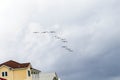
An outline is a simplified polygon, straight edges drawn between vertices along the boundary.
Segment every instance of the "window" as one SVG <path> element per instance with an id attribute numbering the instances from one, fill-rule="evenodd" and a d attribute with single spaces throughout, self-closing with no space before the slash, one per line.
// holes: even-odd
<path id="1" fill-rule="evenodd" d="M 2 72 L 2 76 L 5 77 L 3 76 L 8 76 L 8 73 L 6 72 Z"/>
<path id="2" fill-rule="evenodd" d="M 28 75 L 30 78 L 31 75 L 29 69 L 28 71 Z"/>
<path id="3" fill-rule="evenodd" d="M 2 72 L 2 76 L 4 77 L 4 72 Z"/>
<path id="4" fill-rule="evenodd" d="M 5 72 L 5 76 L 8 76 L 7 72 Z"/>

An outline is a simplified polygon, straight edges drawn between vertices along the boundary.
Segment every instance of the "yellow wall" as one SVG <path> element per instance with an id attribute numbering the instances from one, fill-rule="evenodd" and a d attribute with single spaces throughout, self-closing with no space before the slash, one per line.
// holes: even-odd
<path id="1" fill-rule="evenodd" d="M 3 78 L 7 79 L 8 80 L 32 80 L 32 74 L 29 78 L 28 74 L 28 70 L 30 70 L 30 65 L 28 68 L 18 69 L 14 70 L 10 70 L 9 67 L 5 66 L 1 66 L 3 67 L 0 67 L 0 77 Z M 8 76 L 2 77 L 2 72 L 7 72 L 8 74 Z"/>
<path id="2" fill-rule="evenodd" d="M 9 69 L 7 66 L 2 66 L 0 69 L 0 77 L 3 78 L 4 78 L 8 80 L 12 80 L 12 71 L 10 70 Z M 2 72 L 7 72 L 8 76 L 3 76 L 5 77 L 2 76 Z"/>
<path id="3" fill-rule="evenodd" d="M 26 72 L 27 74 L 26 70 L 14 70 L 13 73 L 14 78 L 13 76 L 14 80 L 22 80 L 26 79 Z"/>

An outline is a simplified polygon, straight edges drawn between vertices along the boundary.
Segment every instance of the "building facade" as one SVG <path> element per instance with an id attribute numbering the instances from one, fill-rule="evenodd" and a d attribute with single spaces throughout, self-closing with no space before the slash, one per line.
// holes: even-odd
<path id="1" fill-rule="evenodd" d="M 3 79 L 8 80 L 39 80 L 39 73 L 42 72 L 38 70 L 33 68 L 32 67 L 30 63 L 19 63 L 11 60 L 6 62 L 5 62 L 1 64 L 0 65 L 0 76 L 1 80 Z"/>

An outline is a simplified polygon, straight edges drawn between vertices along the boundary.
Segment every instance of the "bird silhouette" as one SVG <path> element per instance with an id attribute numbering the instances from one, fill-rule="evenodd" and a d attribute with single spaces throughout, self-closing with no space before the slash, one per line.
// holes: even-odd
<path id="1" fill-rule="evenodd" d="M 63 41 L 65 40 L 61 41 L 64 43 L 67 43 L 69 41 Z"/>
<path id="2" fill-rule="evenodd" d="M 67 48 L 67 46 L 62 46 L 62 48 Z"/>
<path id="3" fill-rule="evenodd" d="M 66 48 L 66 50 L 70 51 L 68 52 L 73 52 L 73 50 L 69 48 Z"/>
<path id="4" fill-rule="evenodd" d="M 40 32 L 43 33 L 57 33 L 54 31 L 42 31 L 44 32 Z"/>
<path id="5" fill-rule="evenodd" d="M 70 52 L 72 52 L 74 51 L 66 46 L 62 46 L 62 48 L 63 48 Z"/>
<path id="6" fill-rule="evenodd" d="M 58 36 L 53 36 L 57 39 L 62 39 Z"/>
<path id="7" fill-rule="evenodd" d="M 48 33 L 48 31 L 42 31 L 44 32 L 40 32 L 43 33 Z"/>
<path id="8" fill-rule="evenodd" d="M 48 33 L 57 33 L 55 31 L 51 31 Z"/>
<path id="9" fill-rule="evenodd" d="M 35 33 L 40 33 L 38 32 L 32 32 Z"/>
<path id="10" fill-rule="evenodd" d="M 66 41 L 66 39 L 62 39 L 60 40 Z"/>

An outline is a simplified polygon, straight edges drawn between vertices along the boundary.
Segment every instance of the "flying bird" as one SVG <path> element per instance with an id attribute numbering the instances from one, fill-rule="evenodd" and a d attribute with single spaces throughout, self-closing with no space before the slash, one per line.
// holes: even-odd
<path id="1" fill-rule="evenodd" d="M 73 50 L 69 48 L 66 49 L 70 52 L 73 52 Z"/>
<path id="2" fill-rule="evenodd" d="M 38 32 L 32 32 L 35 33 L 40 33 Z"/>
<path id="3" fill-rule="evenodd" d="M 48 33 L 57 33 L 55 31 L 51 31 Z"/>
<path id="4" fill-rule="evenodd" d="M 67 48 L 67 46 L 62 46 L 62 48 Z"/>
<path id="5" fill-rule="evenodd" d="M 64 41 L 67 39 L 60 39 Z"/>
<path id="6" fill-rule="evenodd" d="M 63 41 L 61 42 L 67 43 L 69 41 Z"/>
<path id="7" fill-rule="evenodd" d="M 63 48 L 70 52 L 72 52 L 74 51 L 66 46 L 62 46 L 62 48 Z"/>
<path id="8" fill-rule="evenodd" d="M 57 33 L 54 31 L 42 31 L 44 32 L 40 32 L 43 33 Z"/>
<path id="9" fill-rule="evenodd" d="M 43 33 L 48 33 L 48 31 L 43 31 L 45 32 L 40 32 Z"/>
<path id="10" fill-rule="evenodd" d="M 61 39 L 61 38 L 57 36 L 53 36 L 57 39 Z"/>
<path id="11" fill-rule="evenodd" d="M 62 38 L 58 36 L 54 36 L 55 38 L 61 40 L 61 42 L 67 43 L 68 41 L 67 40 Z"/>

